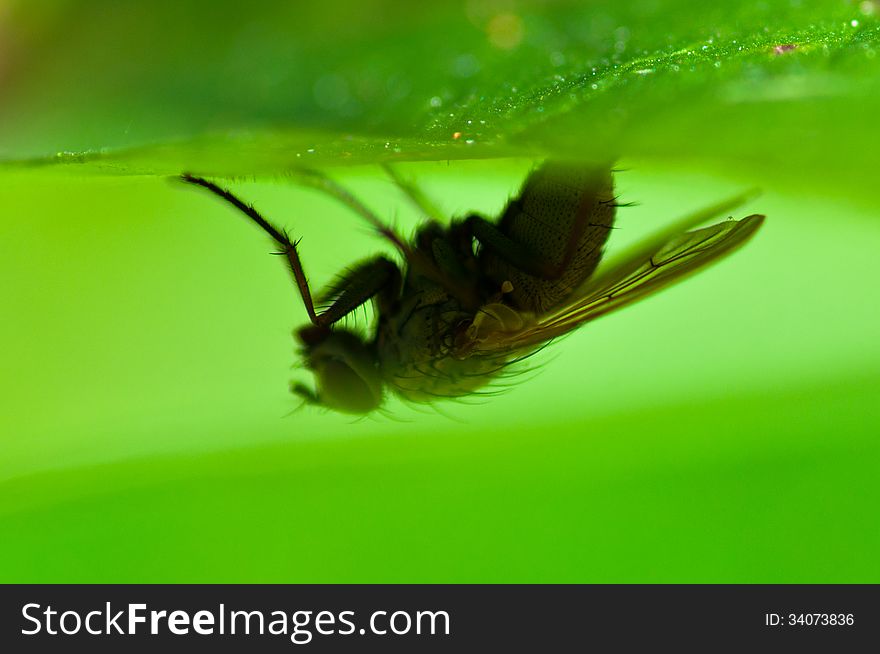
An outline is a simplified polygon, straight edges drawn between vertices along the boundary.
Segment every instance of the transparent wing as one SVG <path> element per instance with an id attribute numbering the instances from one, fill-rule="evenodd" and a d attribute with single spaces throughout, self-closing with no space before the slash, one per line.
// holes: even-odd
<path id="1" fill-rule="evenodd" d="M 563 308 L 544 316 L 516 331 L 500 331 L 489 334 L 474 348 L 477 353 L 517 351 L 533 347 L 570 331 L 605 314 L 628 305 L 677 281 L 731 252 L 751 237 L 763 222 L 764 216 L 755 214 L 738 221 L 729 220 L 707 227 L 678 234 L 658 245 L 657 239 L 653 239 L 647 248 L 643 246 L 587 283 L 575 293 L 575 299 Z"/>

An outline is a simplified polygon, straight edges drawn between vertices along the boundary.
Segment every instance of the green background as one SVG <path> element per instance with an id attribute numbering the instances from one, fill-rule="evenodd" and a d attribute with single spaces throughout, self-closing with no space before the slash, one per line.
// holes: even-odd
<path id="1" fill-rule="evenodd" d="M 1 6 L 0 207 L 0 582 L 879 582 L 880 356 L 876 254 L 880 249 L 876 188 L 880 63 L 876 5 L 871 2 L 732 2 L 713 10 L 692 2 L 530 3 L 482 1 L 417 6 L 386 2 L 294 5 L 160 2 L 134 9 L 107 2 L 7 3 Z M 326 197 L 296 185 L 297 165 L 321 166 L 408 233 L 421 219 L 376 165 L 393 160 L 451 216 L 474 210 L 497 213 L 540 157 L 617 158 L 616 187 L 623 202 L 610 253 L 695 209 L 751 187 L 763 192 L 736 214 L 765 213 L 768 222 L 745 249 L 685 283 L 585 327 L 548 348 L 501 396 L 415 408 L 391 399 L 386 413 L 359 419 L 303 408 L 286 391 L 289 379 L 308 379 L 296 367 L 290 330 L 306 319 L 293 285 L 266 238 L 217 201 L 168 177 L 186 169 L 227 178 L 224 182 L 298 237 L 309 276 L 319 286 L 346 266 L 385 247 L 358 219 Z"/>

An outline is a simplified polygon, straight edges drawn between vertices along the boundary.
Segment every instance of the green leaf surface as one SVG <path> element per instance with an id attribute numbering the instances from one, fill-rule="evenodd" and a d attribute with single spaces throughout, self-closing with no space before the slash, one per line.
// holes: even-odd
<path id="1" fill-rule="evenodd" d="M 880 104 L 880 11 L 874 1 L 744 0 L 714 4 L 690 0 L 614 2 L 502 2 L 494 0 L 412 4 L 388 1 L 335 3 L 331 13 L 318 4 L 236 3 L 158 3 L 119 10 L 113 2 L 61 3 L 65 10 L 51 14 L 24 3 L 16 8 L 18 22 L 28 26 L 10 46 L 19 75 L 8 74 L 0 134 L 6 166 L 53 165 L 106 174 L 176 174 L 185 169 L 220 176 L 279 175 L 301 166 L 331 166 L 397 160 L 440 160 L 554 155 L 600 160 L 632 159 L 690 160 L 727 169 L 765 183 L 767 179 L 814 180 L 858 192 L 876 161 Z"/>

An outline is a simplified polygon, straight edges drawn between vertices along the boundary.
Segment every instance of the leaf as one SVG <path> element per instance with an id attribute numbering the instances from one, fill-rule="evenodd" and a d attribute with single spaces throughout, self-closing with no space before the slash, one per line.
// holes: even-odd
<path id="1" fill-rule="evenodd" d="M 880 105 L 880 30 L 878 2 L 743 0 L 716 6 L 694 0 L 570 3 L 472 1 L 463 4 L 378 1 L 286 6 L 256 2 L 243 14 L 233 2 L 158 3 L 119 11 L 107 1 L 63 4 L 51 15 L 26 3 L 16 7 L 9 24 L 29 27 L 12 43 L 0 132 L 7 168 L 51 165 L 81 173 L 170 175 L 186 170 L 225 176 L 282 174 L 299 166 L 334 166 L 398 160 L 431 160 L 549 155 L 605 160 L 614 157 L 705 161 L 761 179 L 768 175 L 860 190 L 875 162 Z"/>

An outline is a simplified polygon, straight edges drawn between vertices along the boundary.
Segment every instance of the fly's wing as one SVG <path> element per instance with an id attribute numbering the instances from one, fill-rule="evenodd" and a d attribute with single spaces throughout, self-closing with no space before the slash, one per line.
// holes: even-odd
<path id="1" fill-rule="evenodd" d="M 605 314 L 625 306 L 663 288 L 729 253 L 742 244 L 760 227 L 764 219 L 763 215 L 752 215 L 738 221 L 730 220 L 707 227 L 670 236 L 668 232 L 642 246 L 589 281 L 574 294 L 575 299 L 563 308 L 540 317 L 519 330 L 487 334 L 473 350 L 480 354 L 514 352 L 533 347 L 573 330 L 580 326 Z"/>

